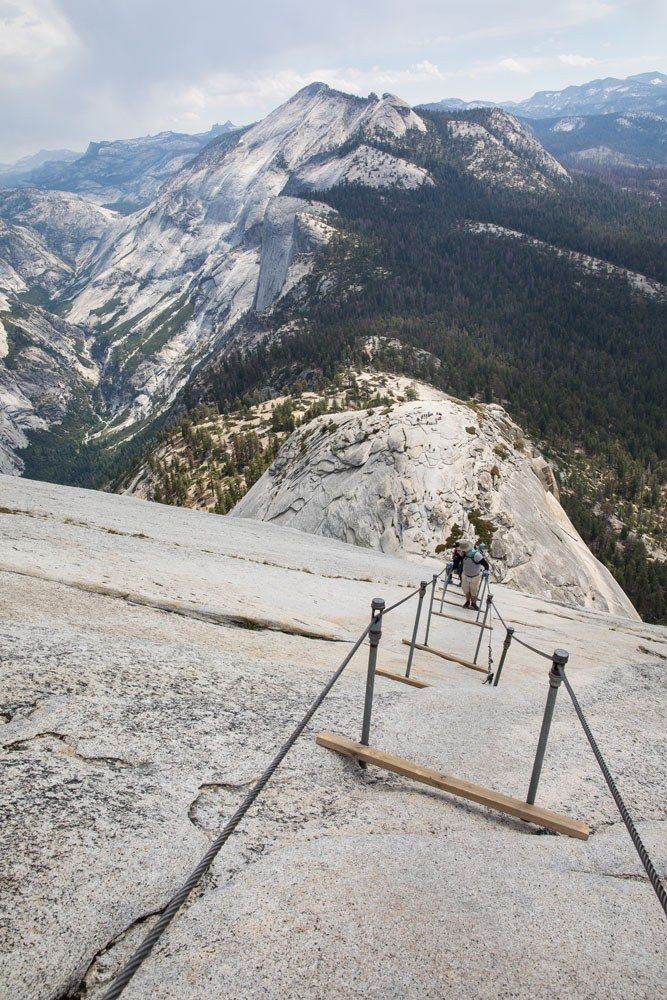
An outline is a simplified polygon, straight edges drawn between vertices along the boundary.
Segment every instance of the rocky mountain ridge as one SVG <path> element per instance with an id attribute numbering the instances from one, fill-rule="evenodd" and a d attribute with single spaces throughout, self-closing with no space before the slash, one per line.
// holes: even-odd
<path id="1" fill-rule="evenodd" d="M 118 476 L 149 441 L 159 425 L 184 408 L 212 403 L 225 412 L 237 398 L 279 396 L 302 378 L 309 389 L 331 380 L 341 365 L 358 364 L 368 337 L 407 345 L 413 361 L 422 350 L 432 360 L 423 372 L 396 353 L 397 371 L 428 378 L 458 397 L 501 401 L 542 440 L 562 450 L 568 439 L 600 453 L 600 439 L 641 442 L 642 456 L 659 452 L 653 411 L 661 379 L 651 360 L 659 349 L 662 271 L 656 213 L 603 187 L 572 178 L 521 123 L 502 109 L 418 114 L 396 96 L 356 98 L 313 84 L 250 129 L 217 137 L 169 180 L 146 208 L 122 219 L 72 194 L 22 189 L 2 195 L 4 261 L 2 282 L 4 447 L 2 465 L 8 471 L 99 485 Z M 660 498 L 660 466 L 634 472 L 636 449 L 629 460 L 611 455 L 609 468 L 622 469 L 636 516 L 630 526 L 646 530 L 644 498 Z M 583 396 L 578 365 L 598 373 Z M 628 360 L 620 388 L 617 357 Z"/>
<path id="2" fill-rule="evenodd" d="M 535 119 L 566 115 L 584 115 L 632 112 L 647 112 L 664 113 L 667 108 L 667 75 L 656 71 L 632 75 L 624 79 L 609 77 L 567 87 L 561 90 L 541 91 L 520 102 L 464 101 L 457 98 L 451 98 L 419 106 L 432 110 L 467 110 L 482 107 L 503 107 L 517 115 Z"/>
<path id="3" fill-rule="evenodd" d="M 78 194 L 96 204 L 127 213 L 135 211 L 149 203 L 156 194 L 160 186 L 190 160 L 208 143 L 219 136 L 235 130 L 236 126 L 229 121 L 222 125 L 214 125 L 208 132 L 196 134 L 165 132 L 124 140 L 90 142 L 85 152 L 60 159 L 51 157 L 29 169 L 0 171 L 0 187 L 14 185 L 36 187 L 43 190 L 57 190 Z"/>
<path id="4" fill-rule="evenodd" d="M 434 554 L 437 546 L 466 538 L 471 544 L 481 537 L 489 546 L 495 578 L 518 589 L 565 603 L 635 616 L 634 609 L 606 569 L 593 558 L 558 503 L 558 488 L 550 466 L 500 406 L 462 403 L 422 386 L 422 399 L 368 410 L 319 416 L 295 431 L 281 448 L 272 464 L 232 511 L 232 516 L 260 519 L 389 553 L 422 559 Z"/>

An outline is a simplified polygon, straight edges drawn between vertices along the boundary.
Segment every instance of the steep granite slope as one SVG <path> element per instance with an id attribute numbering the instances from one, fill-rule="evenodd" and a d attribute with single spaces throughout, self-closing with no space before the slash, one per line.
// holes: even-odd
<path id="1" fill-rule="evenodd" d="M 6 996 L 47 1000 L 68 996 L 100 1000 L 115 973 L 151 926 L 154 915 L 182 883 L 367 623 L 372 596 L 398 601 L 433 568 L 271 524 L 217 517 L 121 497 L 0 476 L 0 527 L 5 543 L 0 561 L 0 754 L 3 770 L 0 879 L 12 916 L 4 923 L 0 967 Z M 288 997 L 461 998 L 534 997 L 538 1000 L 642 1000 L 660 995 L 667 960 L 662 912 L 561 687 L 537 801 L 590 824 L 588 842 L 538 835 L 538 828 L 372 768 L 365 771 L 316 746 L 313 735 L 323 728 L 359 737 L 368 650 L 363 647 L 191 899 L 125 992 L 126 1000 L 276 1000 Z M 667 630 L 590 611 L 566 609 L 501 586 L 494 593 L 505 617 L 539 648 L 567 647 L 572 653 L 568 673 L 661 876 L 667 873 L 664 664 Z M 432 686 L 420 691 L 377 677 L 371 738 L 374 746 L 522 798 L 526 792 L 545 701 L 549 665 L 515 643 L 498 688 L 480 685 L 480 675 L 418 652 L 413 671 Z M 414 617 L 414 600 L 384 618 L 378 664 L 394 671 L 406 667 L 402 643 Z M 432 642 L 469 656 L 474 628 L 440 618 L 432 624 Z M 491 638 L 496 664 L 504 633 L 495 629 Z"/>
<path id="2" fill-rule="evenodd" d="M 436 393 L 431 401 L 408 402 L 372 412 L 334 414 L 318 418 L 292 434 L 271 466 L 234 509 L 233 516 L 259 518 L 387 552 L 422 557 L 432 555 L 458 525 L 462 536 L 473 542 L 481 529 L 493 535 L 490 548 L 495 578 L 527 592 L 573 604 L 637 616 L 631 604 L 605 568 L 591 554 L 559 505 L 553 472 L 499 405 L 471 407 Z"/>
<path id="3" fill-rule="evenodd" d="M 19 474 L 25 469 L 22 452 L 28 445 L 28 433 L 36 431 L 47 431 L 62 423 L 67 414 L 76 415 L 83 427 L 91 416 L 90 395 L 100 376 L 97 367 L 90 355 L 84 330 L 41 308 L 4 295 L 0 292 L 0 472 Z"/>
<path id="4" fill-rule="evenodd" d="M 306 88 L 251 129 L 210 144 L 193 163 L 179 172 L 145 211 L 130 219 L 121 233 L 101 245 L 88 278 L 68 316 L 75 322 L 85 321 L 104 331 L 109 354 L 124 367 L 128 337 L 149 342 L 138 365 L 130 371 L 121 398 L 126 407 L 125 421 L 131 423 L 172 399 L 201 359 L 208 357 L 236 322 L 253 308 L 264 309 L 312 269 L 312 255 L 328 238 L 327 205 L 295 199 L 288 194 L 352 180 L 379 186 L 415 186 L 427 181 L 427 173 L 389 154 L 363 153 L 362 140 L 399 139 L 411 130 L 426 131 L 425 123 L 401 100 L 392 96 L 362 100 L 316 84 Z M 354 155 L 341 158 L 339 150 L 350 141 L 360 147 Z M 180 319 L 167 328 L 166 318 L 181 310 Z"/>

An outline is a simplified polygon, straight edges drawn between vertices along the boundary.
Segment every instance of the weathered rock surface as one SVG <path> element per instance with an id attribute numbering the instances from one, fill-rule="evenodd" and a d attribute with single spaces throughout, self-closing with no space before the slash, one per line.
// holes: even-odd
<path id="1" fill-rule="evenodd" d="M 569 603 L 637 617 L 632 605 L 606 568 L 594 558 L 559 505 L 553 472 L 499 405 L 471 407 L 422 386 L 422 394 L 432 397 L 395 406 L 390 409 L 324 415 L 298 430 L 288 439 L 271 466 L 234 509 L 233 516 L 258 518 L 391 553 L 422 557 L 434 554 L 436 545 L 445 541 L 456 524 L 462 529 L 462 537 L 474 542 L 479 518 L 489 522 L 494 537 L 490 547 L 494 578 L 526 592 Z"/>
<path id="2" fill-rule="evenodd" d="M 3 782 L 0 846 L 5 914 L 0 964 L 6 996 L 39 1000 L 69 996 L 99 1000 L 115 972 L 194 865 L 366 622 L 372 595 L 398 600 L 430 567 L 274 525 L 154 505 L 137 500 L 0 476 L 0 585 L 0 705 Z M 559 696 L 537 801 L 589 821 L 593 834 L 587 843 L 536 835 L 536 829 L 376 770 L 360 768 L 314 746 L 314 732 L 327 727 L 354 737 L 360 725 L 366 660 L 362 649 L 191 900 L 125 993 L 128 998 L 393 997 L 641 998 L 661 995 L 666 955 L 661 912 L 563 690 Z M 592 726 L 661 874 L 667 872 L 664 673 L 667 630 L 584 610 L 568 610 L 499 585 L 495 601 L 527 640 L 541 647 L 565 646 L 573 653 L 569 672 Z M 383 748 L 516 795 L 525 795 L 546 692 L 548 664 L 514 643 L 499 688 L 481 687 L 479 675 L 420 653 L 414 670 L 433 686 L 418 692 L 378 678 L 371 742 Z M 380 665 L 400 670 L 415 603 L 410 601 L 384 620 Z M 432 642 L 470 656 L 474 628 L 440 618 L 432 624 Z M 494 629 L 491 642 L 496 663 L 503 634 Z M 337 636 L 343 643 L 308 637 L 303 632 Z"/>

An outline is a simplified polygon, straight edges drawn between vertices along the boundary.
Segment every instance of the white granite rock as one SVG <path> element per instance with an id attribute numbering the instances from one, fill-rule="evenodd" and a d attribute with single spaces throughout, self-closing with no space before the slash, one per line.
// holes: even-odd
<path id="1" fill-rule="evenodd" d="M 258 518 L 390 553 L 421 558 L 434 555 L 436 546 L 445 541 L 456 524 L 462 529 L 462 537 L 472 543 L 478 537 L 474 522 L 478 516 L 491 523 L 494 538 L 490 547 L 494 577 L 523 591 L 572 604 L 637 617 L 632 605 L 606 568 L 593 557 L 558 502 L 558 489 L 551 468 L 499 405 L 473 407 L 435 393 L 433 398 L 383 408 L 322 416 L 296 431 L 284 445 L 273 464 L 235 508 L 232 516 Z"/>
<path id="2" fill-rule="evenodd" d="M 16 1000 L 100 1000 L 118 968 L 146 933 L 153 917 L 183 881 L 366 623 L 371 597 L 398 600 L 435 564 L 420 564 L 274 525 L 157 505 L 140 500 L 0 476 L 0 761 L 3 771 L 0 832 L 1 994 Z M 581 1000 L 661 996 L 666 956 L 663 916 L 562 688 L 558 698 L 537 802 L 588 821 L 593 832 L 587 843 L 538 834 L 534 827 L 371 768 L 367 771 L 314 745 L 318 728 L 359 735 L 367 657 L 363 648 L 124 995 L 129 1000 L 312 998 L 531 997 Z M 573 610 L 496 585 L 495 602 L 528 641 L 548 650 L 561 645 L 571 650 L 570 678 L 660 873 L 667 873 L 664 670 L 667 630 L 596 612 Z M 546 693 L 548 664 L 514 643 L 499 688 L 480 685 L 480 675 L 419 652 L 413 671 L 433 686 L 420 692 L 377 678 L 371 736 L 373 745 L 511 794 L 525 796 Z M 379 665 L 401 670 L 415 603 L 410 601 L 384 619 Z M 470 657 L 476 630 L 456 620 L 433 619 L 432 643 Z M 490 638 L 496 664 L 504 632 L 495 628 Z"/>

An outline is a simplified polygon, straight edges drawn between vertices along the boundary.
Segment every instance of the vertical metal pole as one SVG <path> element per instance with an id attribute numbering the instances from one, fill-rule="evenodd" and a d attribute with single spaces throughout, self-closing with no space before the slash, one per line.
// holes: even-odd
<path id="1" fill-rule="evenodd" d="M 420 587 L 418 601 L 410 647 L 408 657 L 405 676 L 409 678 L 414 654 L 415 645 L 417 641 L 418 628 L 423 600 L 428 586 L 427 581 L 420 581 Z"/>
<path id="2" fill-rule="evenodd" d="M 447 590 L 452 580 L 453 574 L 453 562 L 451 561 L 447 563 L 447 572 L 441 597 L 440 606 L 440 612 L 443 612 L 444 601 Z"/>
<path id="3" fill-rule="evenodd" d="M 431 593 L 426 627 L 424 641 L 424 645 L 428 647 L 428 642 L 430 627 L 432 613 L 435 593 L 435 589 L 438 578 L 438 574 L 433 574 L 431 588 Z"/>
<path id="4" fill-rule="evenodd" d="M 372 611 L 371 626 L 369 634 L 369 651 L 366 686 L 361 738 L 362 745 L 368 746 L 370 730 L 375 674 L 378 647 L 381 636 L 382 613 L 386 602 L 381 598 L 373 598 L 372 603 Z"/>
<path id="5" fill-rule="evenodd" d="M 532 773 L 527 798 L 527 804 L 534 804 L 553 715 L 558 688 L 562 682 L 563 670 L 569 658 L 569 653 L 563 649 L 556 649 L 553 654 L 552 665 L 549 674 L 549 689 Z"/>
<path id="6" fill-rule="evenodd" d="M 507 627 L 506 634 L 503 644 L 503 648 L 500 661 L 494 677 L 493 686 L 498 686 L 503 667 L 510 647 L 513 636 L 515 631 L 513 627 Z"/>
<path id="7" fill-rule="evenodd" d="M 486 625 L 493 599 L 492 595 L 490 593 L 486 599 L 486 604 L 484 616 L 482 624 L 479 627 L 479 635 L 474 657 L 473 663 L 477 664 L 477 659 L 479 654 Z"/>
<path id="8" fill-rule="evenodd" d="M 484 596 L 488 589 L 488 585 L 489 571 L 483 569 L 482 574 L 482 579 L 481 592 L 478 599 L 478 610 L 476 616 L 476 621 L 479 622 L 479 616 L 481 612 L 481 607 Z"/>

